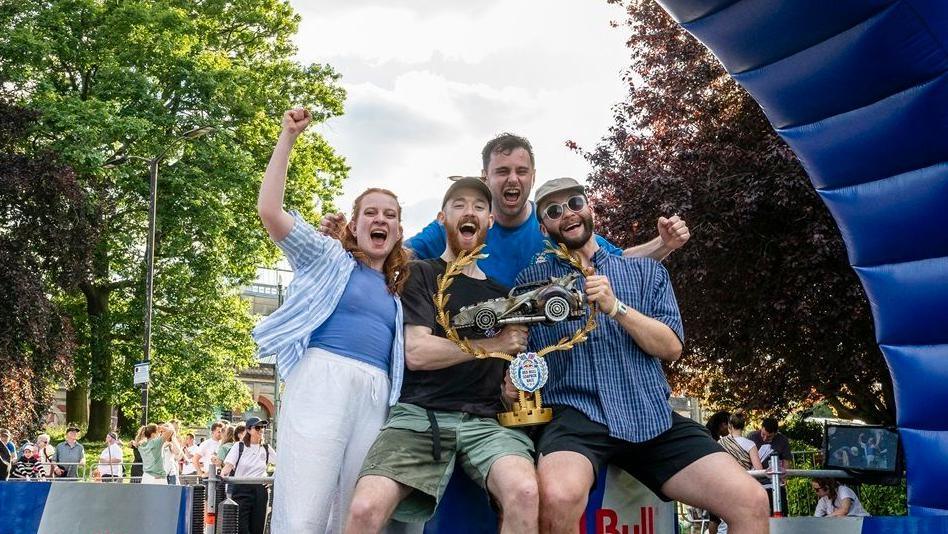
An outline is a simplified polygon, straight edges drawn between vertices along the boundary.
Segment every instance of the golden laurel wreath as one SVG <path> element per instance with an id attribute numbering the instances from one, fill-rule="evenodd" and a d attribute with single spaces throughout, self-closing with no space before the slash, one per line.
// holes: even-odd
<path id="1" fill-rule="evenodd" d="M 515 356 L 501 352 L 488 352 L 478 347 L 474 347 L 466 338 L 461 338 L 451 324 L 449 315 L 445 309 L 450 296 L 445 294 L 446 290 L 451 286 L 454 278 L 475 261 L 484 257 L 479 252 L 486 246 L 482 244 L 470 251 L 464 251 L 448 264 L 445 273 L 437 277 L 438 290 L 433 299 L 437 312 L 436 320 L 445 332 L 447 338 L 463 351 L 480 359 L 491 357 L 512 361 Z M 538 356 L 542 357 L 552 352 L 568 350 L 587 339 L 590 332 L 597 327 L 595 316 L 598 311 L 598 306 L 594 303 L 588 318 L 585 324 L 581 327 L 570 337 L 563 337 L 556 344 L 548 346 L 537 352 Z M 561 244 L 556 249 L 547 242 L 547 248 L 543 253 L 552 253 L 561 259 L 569 263 L 585 277 L 589 272 L 583 266 L 579 258 L 569 252 L 567 248 Z"/>

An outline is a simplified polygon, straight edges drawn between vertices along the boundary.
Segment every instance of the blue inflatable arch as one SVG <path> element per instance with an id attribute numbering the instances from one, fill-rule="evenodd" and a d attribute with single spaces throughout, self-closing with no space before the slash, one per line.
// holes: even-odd
<path id="1" fill-rule="evenodd" d="M 736 80 L 756 99 L 774 127 L 795 152 L 839 226 L 853 267 L 862 281 L 872 308 L 877 339 L 889 366 L 895 388 L 898 426 L 906 455 L 909 512 L 913 515 L 948 515 L 948 0 L 657 0 L 676 21 L 711 50 Z"/>

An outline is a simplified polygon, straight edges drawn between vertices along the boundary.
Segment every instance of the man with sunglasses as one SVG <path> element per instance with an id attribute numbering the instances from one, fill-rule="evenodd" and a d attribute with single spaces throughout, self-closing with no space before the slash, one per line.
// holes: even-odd
<path id="1" fill-rule="evenodd" d="M 544 250 L 545 246 L 538 219 L 534 217 L 535 207 L 528 198 L 535 181 L 535 160 L 532 146 L 526 138 L 505 132 L 489 141 L 482 150 L 482 176 L 492 195 L 492 210 L 496 223 L 488 230 L 484 252 L 488 256 L 478 263 L 487 276 L 509 287 L 519 272 L 532 263 L 536 256 Z M 686 243 L 690 236 L 687 226 L 678 216 L 658 219 L 659 236 L 644 244 L 622 250 L 600 236 L 596 236 L 597 243 L 611 254 L 630 256 L 648 256 L 659 261 Z M 446 232 L 443 224 L 436 220 L 429 224 L 419 233 L 405 241 L 406 248 L 413 249 L 416 259 L 430 259 L 439 257 L 446 247 Z M 334 228 L 341 228 L 345 223 L 345 217 L 340 213 L 327 215 L 323 219 L 319 230 L 331 235 Z"/>
<path id="2" fill-rule="evenodd" d="M 768 511 L 766 493 L 710 436 L 703 426 L 673 412 L 668 401 L 670 389 L 662 369 L 662 361 L 675 361 L 682 353 L 683 325 L 666 269 L 650 258 L 629 258 L 609 254 L 593 236 L 594 218 L 582 185 L 570 178 L 557 178 L 540 186 L 535 201 L 543 231 L 555 242 L 564 245 L 594 271 L 582 282 L 588 301 L 603 313 L 588 340 L 569 351 L 548 355 L 549 380 L 544 389 L 544 402 L 554 409 L 553 421 L 543 427 L 537 442 L 541 532 L 575 532 L 601 465 L 611 463 L 633 475 L 664 500 L 676 500 L 708 510 L 725 519 L 733 533 L 766 532 Z M 539 324 L 530 328 L 528 350 L 536 351 L 574 333 L 578 321 L 565 321 L 549 325 Z M 541 281 L 570 272 L 574 267 L 552 255 L 544 256 L 517 276 L 517 284 Z"/>

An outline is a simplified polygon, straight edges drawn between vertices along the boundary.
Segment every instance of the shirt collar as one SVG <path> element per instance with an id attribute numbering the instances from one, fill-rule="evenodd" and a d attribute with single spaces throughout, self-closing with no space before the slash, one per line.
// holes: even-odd
<path id="1" fill-rule="evenodd" d="M 600 246 L 598 250 L 594 253 L 592 259 L 593 265 L 596 269 L 598 271 L 601 266 L 605 265 L 610 258 L 610 254 L 606 251 L 604 247 Z"/>

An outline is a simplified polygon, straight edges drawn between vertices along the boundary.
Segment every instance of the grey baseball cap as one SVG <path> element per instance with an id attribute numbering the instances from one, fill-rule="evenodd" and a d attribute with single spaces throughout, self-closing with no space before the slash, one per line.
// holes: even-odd
<path id="1" fill-rule="evenodd" d="M 467 188 L 476 190 L 482 193 L 490 204 L 492 200 L 491 192 L 483 179 L 479 177 L 468 176 L 452 177 L 449 178 L 452 182 L 444 196 L 442 202 L 442 209 L 458 190 Z"/>
<path id="2" fill-rule="evenodd" d="M 550 180 L 541 185 L 536 191 L 534 201 L 538 208 L 541 206 L 545 198 L 553 194 L 565 191 L 573 191 L 580 194 L 585 194 L 585 188 L 574 179 L 569 177 L 563 177 Z"/>

